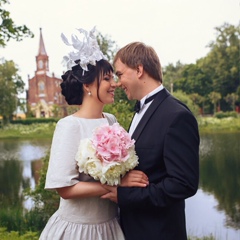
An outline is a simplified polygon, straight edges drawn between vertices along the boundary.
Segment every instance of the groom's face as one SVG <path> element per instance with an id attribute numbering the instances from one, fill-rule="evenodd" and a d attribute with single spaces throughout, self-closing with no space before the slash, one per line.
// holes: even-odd
<path id="1" fill-rule="evenodd" d="M 138 81 L 137 74 L 137 70 L 130 68 L 126 65 L 124 63 L 123 64 L 119 58 L 115 63 L 116 74 L 118 78 L 119 82 L 119 84 L 124 91 L 127 96 L 129 100 L 138 99 L 136 92 L 137 94 L 138 85 L 137 87 Z"/>

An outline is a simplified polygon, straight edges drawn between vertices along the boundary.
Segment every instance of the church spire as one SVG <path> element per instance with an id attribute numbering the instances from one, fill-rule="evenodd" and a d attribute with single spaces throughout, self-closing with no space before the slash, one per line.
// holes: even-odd
<path id="1" fill-rule="evenodd" d="M 42 28 L 40 28 L 40 35 L 39 50 L 38 55 L 47 55 L 45 48 L 45 47 L 42 35 Z"/>
<path id="2" fill-rule="evenodd" d="M 42 32 L 42 28 L 40 28 L 40 34 L 39 49 L 37 57 L 36 55 L 37 72 L 42 72 L 42 71 L 46 72 L 50 71 L 49 70 L 48 55 L 47 55 L 43 39 Z"/>

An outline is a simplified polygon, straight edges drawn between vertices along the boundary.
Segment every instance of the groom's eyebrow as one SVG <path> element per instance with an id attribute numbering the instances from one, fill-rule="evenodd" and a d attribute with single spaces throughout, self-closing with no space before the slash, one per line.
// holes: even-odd
<path id="1" fill-rule="evenodd" d="M 122 73 L 118 71 L 117 71 L 114 73 L 118 76 L 122 75 Z"/>

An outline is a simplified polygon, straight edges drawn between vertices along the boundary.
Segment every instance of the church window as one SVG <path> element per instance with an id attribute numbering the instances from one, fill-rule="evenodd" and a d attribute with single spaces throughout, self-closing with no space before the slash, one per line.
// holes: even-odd
<path id="1" fill-rule="evenodd" d="M 44 93 L 45 85 L 43 81 L 42 81 L 40 82 L 39 82 L 38 86 L 39 84 L 39 93 Z"/>
<path id="2" fill-rule="evenodd" d="M 43 67 L 43 61 L 41 59 L 38 63 L 39 68 L 42 69 Z"/>

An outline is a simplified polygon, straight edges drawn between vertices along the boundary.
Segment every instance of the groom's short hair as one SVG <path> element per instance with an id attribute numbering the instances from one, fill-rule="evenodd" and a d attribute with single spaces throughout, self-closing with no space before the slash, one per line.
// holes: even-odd
<path id="1" fill-rule="evenodd" d="M 135 69 L 140 65 L 142 65 L 145 71 L 149 76 L 158 81 L 162 83 L 162 70 L 159 58 L 157 54 L 153 48 L 144 44 L 145 43 L 139 42 L 133 42 L 120 49 L 116 54 L 114 58 L 113 64 L 115 65 L 116 61 L 119 59 L 124 64 L 133 69 Z"/>

